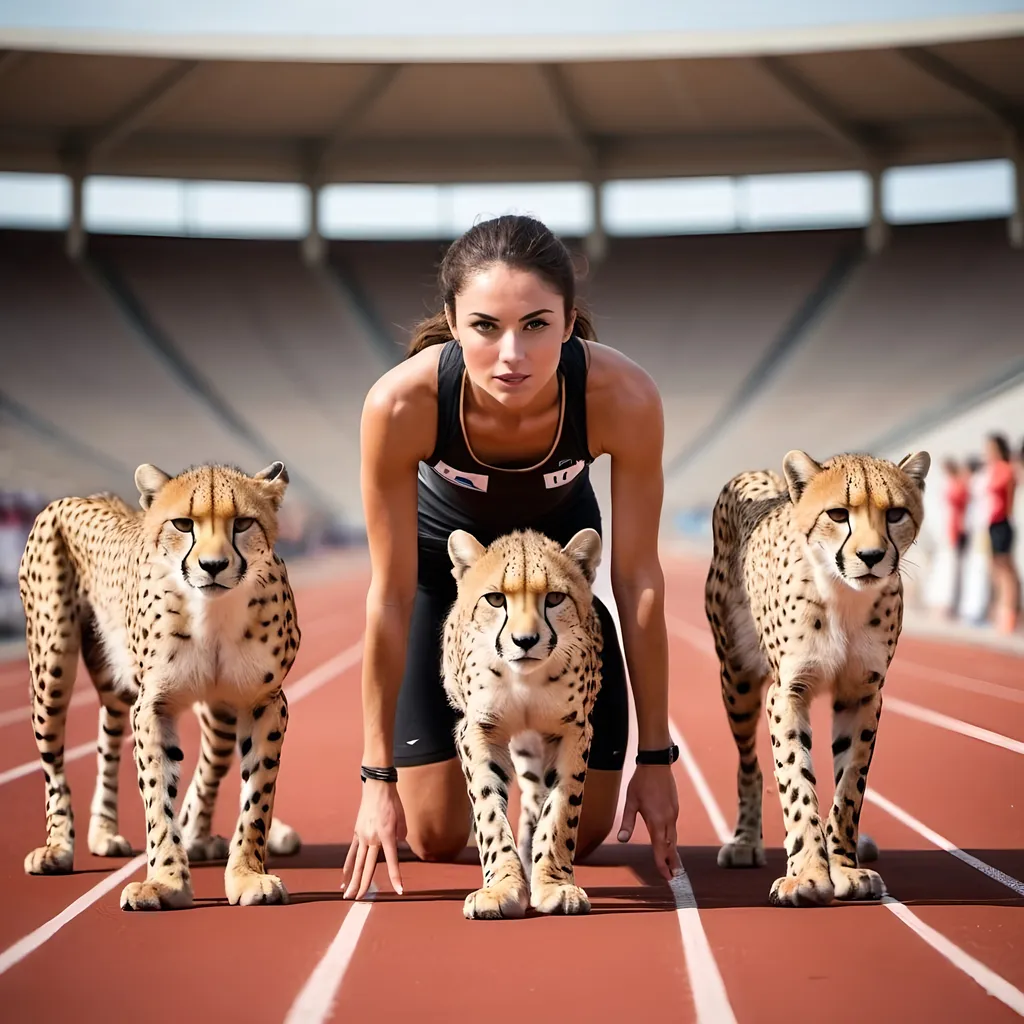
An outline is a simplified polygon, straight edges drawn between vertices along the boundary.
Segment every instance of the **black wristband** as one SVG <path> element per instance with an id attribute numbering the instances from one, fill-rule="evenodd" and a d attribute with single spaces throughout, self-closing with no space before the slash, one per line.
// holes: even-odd
<path id="1" fill-rule="evenodd" d="M 385 768 L 361 766 L 360 771 L 361 780 L 364 782 L 368 779 L 391 783 L 397 783 L 398 779 L 397 770 L 394 766 Z"/>
<path id="2" fill-rule="evenodd" d="M 662 750 L 638 750 L 636 757 L 636 764 L 641 765 L 670 765 L 679 759 L 679 749 L 676 744 L 672 744 L 671 746 Z"/>

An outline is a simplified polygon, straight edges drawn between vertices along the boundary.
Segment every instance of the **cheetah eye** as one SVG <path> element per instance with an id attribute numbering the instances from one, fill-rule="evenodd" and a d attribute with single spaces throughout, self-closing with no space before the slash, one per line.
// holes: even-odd
<path id="1" fill-rule="evenodd" d="M 491 606 L 495 607 L 502 607 L 506 604 L 505 594 L 498 592 L 485 594 L 486 599 Z"/>
<path id="2" fill-rule="evenodd" d="M 886 515 L 887 522 L 893 524 L 901 522 L 907 514 L 907 510 L 904 508 L 891 508 L 887 510 Z"/>
<path id="3" fill-rule="evenodd" d="M 848 510 L 841 508 L 827 509 L 827 515 L 835 522 L 840 523 L 848 521 L 849 515 Z"/>
<path id="4" fill-rule="evenodd" d="M 193 521 L 189 518 L 176 518 L 171 521 L 173 526 L 179 531 L 183 533 L 188 533 L 192 532 L 193 526 Z"/>
<path id="5" fill-rule="evenodd" d="M 546 595 L 545 601 L 546 607 L 555 607 L 562 603 L 566 599 L 566 594 L 559 592 L 551 592 Z"/>
<path id="6" fill-rule="evenodd" d="M 239 517 L 234 520 L 234 533 L 243 533 L 250 529 L 255 522 L 254 518 L 248 517 Z"/>

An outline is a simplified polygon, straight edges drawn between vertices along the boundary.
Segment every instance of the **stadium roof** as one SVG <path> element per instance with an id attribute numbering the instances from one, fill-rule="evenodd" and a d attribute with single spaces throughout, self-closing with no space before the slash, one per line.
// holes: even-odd
<path id="1" fill-rule="evenodd" d="M 599 180 L 837 170 L 1009 157 L 1024 135 L 1024 12 L 899 23 L 777 28 L 766 31 L 654 32 L 484 39 L 467 34 L 448 37 L 209 35 L 59 28 L 0 27 L 0 135 L 0 170 L 232 180 L 422 182 Z"/>

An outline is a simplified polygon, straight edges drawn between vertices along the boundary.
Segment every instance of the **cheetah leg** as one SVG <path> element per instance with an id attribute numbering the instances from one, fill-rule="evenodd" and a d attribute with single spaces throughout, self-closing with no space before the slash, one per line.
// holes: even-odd
<path id="1" fill-rule="evenodd" d="M 131 844 L 119 831 L 118 799 L 119 773 L 125 728 L 129 720 L 131 701 L 122 696 L 116 689 L 112 673 L 102 648 L 91 626 L 82 629 L 82 655 L 99 697 L 100 703 L 97 754 L 97 774 L 90 812 L 88 847 L 94 855 L 104 857 L 122 857 L 131 855 Z"/>
<path id="2" fill-rule="evenodd" d="M 770 902 L 775 905 L 793 905 L 826 904 L 832 901 L 834 893 L 824 835 L 819 815 L 811 757 L 811 732 L 808 710 L 811 688 L 800 681 L 772 682 L 768 690 L 768 718 L 773 747 L 776 780 L 786 828 L 787 874 L 773 883 L 770 893 Z"/>
<path id="3" fill-rule="evenodd" d="M 150 693 L 144 683 L 132 710 L 132 723 L 135 743 L 134 752 L 146 820 L 148 867 L 146 881 L 129 883 L 121 892 L 120 905 L 124 911 L 175 909 L 191 906 L 193 894 L 187 856 L 173 810 L 172 802 L 176 798 L 182 752 L 178 744 L 174 719 L 157 689 Z"/>
<path id="4" fill-rule="evenodd" d="M 467 718 L 460 718 L 456 731 L 457 746 L 467 782 L 467 789 L 472 807 L 477 844 L 485 885 L 465 898 L 463 913 L 467 919 L 517 918 L 524 916 L 529 897 L 529 887 L 507 816 L 508 785 L 513 766 L 506 737 L 496 728 L 487 728 L 480 724 L 468 724 Z"/>
<path id="5" fill-rule="evenodd" d="M 524 871 L 528 878 L 532 870 L 533 837 L 547 791 L 543 783 L 544 769 L 544 746 L 542 738 L 536 733 L 524 733 L 513 737 L 510 747 L 512 759 L 520 790 L 520 814 L 518 830 L 518 851 Z"/>
<path id="6" fill-rule="evenodd" d="M 574 883 L 574 855 L 584 791 L 592 730 L 588 715 L 582 726 L 572 725 L 570 733 L 563 734 L 560 742 L 549 754 L 549 766 L 543 782 L 548 791 L 540 815 L 534 840 L 531 887 L 531 905 L 541 913 L 587 914 L 590 910 L 590 902 L 585 891 Z"/>
<path id="7" fill-rule="evenodd" d="M 237 719 L 233 711 L 227 707 L 198 703 L 193 706 L 200 726 L 200 752 L 191 782 L 183 800 L 178 820 L 182 831 L 182 840 L 191 863 L 226 860 L 229 852 L 229 840 L 225 837 L 211 834 L 212 817 L 221 780 L 228 771 L 233 757 Z"/>
<path id="8" fill-rule="evenodd" d="M 288 718 L 287 698 L 279 683 L 263 703 L 239 715 L 238 728 L 242 783 L 240 797 L 242 804 L 237 830 L 232 842 L 225 874 L 225 889 L 229 903 L 233 905 L 288 903 L 288 893 L 280 878 L 265 871 L 267 837 L 272 829 L 276 784 Z"/>
<path id="9" fill-rule="evenodd" d="M 42 765 L 46 789 L 46 845 L 29 852 L 23 864 L 27 874 L 59 874 L 72 872 L 75 836 L 71 797 L 64 764 L 64 749 L 67 711 L 75 681 L 80 641 L 79 627 L 76 623 L 72 575 L 63 543 L 55 534 L 44 547 L 43 557 L 51 559 L 53 574 L 63 576 L 64 580 L 44 594 L 30 594 L 23 579 L 27 568 L 22 569 L 22 599 L 25 604 L 27 625 L 26 634 L 31 684 L 33 730 Z"/>
<path id="10" fill-rule="evenodd" d="M 737 774 L 738 806 L 737 822 L 732 840 L 721 847 L 718 854 L 718 865 L 723 868 L 760 867 L 766 863 L 763 843 L 762 816 L 763 779 L 756 752 L 756 737 L 761 704 L 761 680 L 744 675 L 736 676 L 723 666 L 722 673 L 722 694 L 734 740 L 740 756 Z"/>
<path id="11" fill-rule="evenodd" d="M 878 899 L 884 894 L 884 882 L 876 871 L 859 867 L 857 851 L 860 815 L 881 712 L 882 696 L 879 689 L 869 683 L 870 690 L 862 699 L 840 708 L 837 700 L 833 721 L 833 754 L 836 783 L 834 801 L 826 830 L 829 838 L 830 875 L 835 888 L 836 898 L 843 900 Z"/>

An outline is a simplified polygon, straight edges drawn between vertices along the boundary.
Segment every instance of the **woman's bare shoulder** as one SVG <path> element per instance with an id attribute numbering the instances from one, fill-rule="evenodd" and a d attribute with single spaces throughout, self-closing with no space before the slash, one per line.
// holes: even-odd
<path id="1" fill-rule="evenodd" d="M 663 411 L 660 392 L 651 375 L 638 364 L 617 349 L 589 340 L 586 344 L 589 358 L 587 386 L 588 430 L 592 443 L 592 451 L 595 456 L 614 450 L 616 438 L 620 444 L 624 438 L 649 432 L 661 436 Z"/>
<path id="2" fill-rule="evenodd" d="M 398 446 L 401 452 L 430 454 L 436 437 L 437 389 L 437 368 L 442 346 L 436 344 L 399 363 L 384 373 L 369 389 L 363 404 L 362 426 L 363 434 L 376 434 L 390 446 Z"/>

